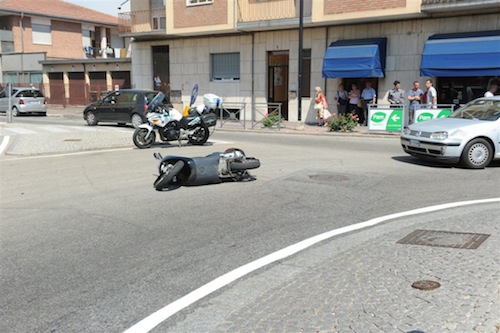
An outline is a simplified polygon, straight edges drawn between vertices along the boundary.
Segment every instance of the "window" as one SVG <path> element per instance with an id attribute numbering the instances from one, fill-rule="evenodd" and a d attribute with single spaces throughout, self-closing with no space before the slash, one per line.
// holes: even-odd
<path id="1" fill-rule="evenodd" d="M 186 5 L 188 6 L 199 5 L 208 4 L 212 4 L 213 2 L 213 0 L 186 0 Z"/>
<path id="2" fill-rule="evenodd" d="M 32 34 L 33 44 L 39 44 L 50 45 L 52 44 L 51 33 L 51 21 L 46 19 L 38 19 L 32 18 L 31 22 L 32 26 Z"/>
<path id="3" fill-rule="evenodd" d="M 211 54 L 211 81 L 216 81 L 239 80 L 240 78 L 240 53 L 221 53 L 219 54 Z"/>

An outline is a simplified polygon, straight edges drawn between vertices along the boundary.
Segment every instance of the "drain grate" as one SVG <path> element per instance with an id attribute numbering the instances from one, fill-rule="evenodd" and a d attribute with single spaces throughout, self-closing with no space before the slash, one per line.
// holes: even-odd
<path id="1" fill-rule="evenodd" d="M 427 230 L 415 230 L 397 242 L 397 243 L 402 244 L 421 245 L 439 247 L 444 247 L 468 249 L 476 249 L 491 235 L 487 234 L 467 233 L 443 231 Z"/>
<path id="2" fill-rule="evenodd" d="M 69 138 L 71 139 L 65 139 L 62 141 L 69 142 L 78 142 L 83 140 L 81 139 L 75 139 Z"/>

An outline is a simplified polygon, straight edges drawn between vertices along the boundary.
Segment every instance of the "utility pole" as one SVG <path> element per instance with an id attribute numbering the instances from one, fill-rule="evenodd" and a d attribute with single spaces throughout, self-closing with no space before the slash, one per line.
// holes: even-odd
<path id="1" fill-rule="evenodd" d="M 299 47 L 298 60 L 298 121 L 301 121 L 302 117 L 302 82 L 303 60 L 303 9 L 304 11 L 303 4 L 303 0 L 299 0 L 299 44 L 298 49 Z"/>

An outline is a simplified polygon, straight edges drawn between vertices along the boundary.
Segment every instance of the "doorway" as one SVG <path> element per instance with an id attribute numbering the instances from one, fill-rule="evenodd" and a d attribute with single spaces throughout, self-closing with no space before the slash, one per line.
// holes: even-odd
<path id="1" fill-rule="evenodd" d="M 169 67 L 169 46 L 152 46 L 153 74 L 153 78 L 152 83 L 155 90 L 162 91 L 170 101 L 170 90 Z"/>
<path id="2" fill-rule="evenodd" d="M 281 117 L 288 121 L 288 100 L 289 58 L 289 51 L 272 51 L 268 53 L 268 103 L 281 103 Z"/>

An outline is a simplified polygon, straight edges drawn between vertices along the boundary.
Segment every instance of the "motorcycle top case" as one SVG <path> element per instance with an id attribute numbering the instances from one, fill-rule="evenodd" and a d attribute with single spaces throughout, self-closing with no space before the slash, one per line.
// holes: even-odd
<path id="1" fill-rule="evenodd" d="M 210 109 L 212 109 L 214 110 L 218 108 L 222 102 L 221 98 L 218 96 L 214 94 L 208 93 L 203 96 L 203 104 Z"/>

